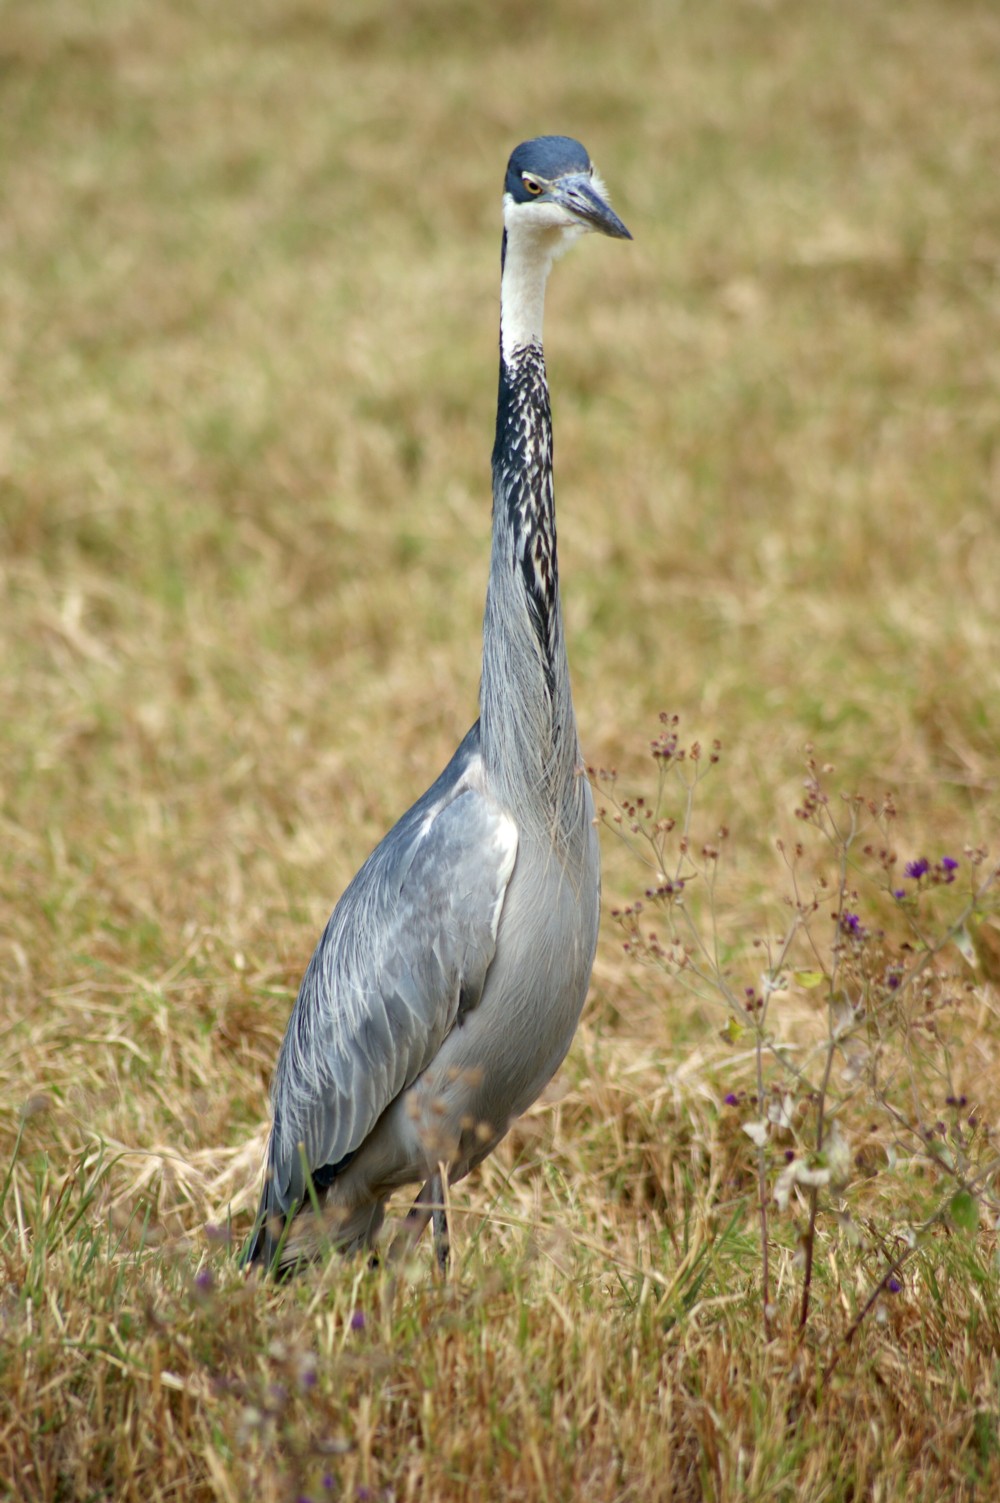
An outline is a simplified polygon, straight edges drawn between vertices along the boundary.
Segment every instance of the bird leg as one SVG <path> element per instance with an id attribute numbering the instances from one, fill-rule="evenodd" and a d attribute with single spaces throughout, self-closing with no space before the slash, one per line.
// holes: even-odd
<path id="1" fill-rule="evenodd" d="M 450 1234 L 446 1196 L 446 1180 L 441 1168 L 431 1179 L 433 1208 L 432 1216 L 433 1238 L 437 1263 L 442 1276 L 447 1274 L 450 1252 Z"/>
<path id="2" fill-rule="evenodd" d="M 389 1256 L 392 1262 L 406 1254 L 418 1241 L 429 1222 L 433 1222 L 433 1233 L 437 1265 L 443 1275 L 447 1270 L 450 1250 L 450 1240 L 446 1205 L 444 1199 L 444 1179 L 440 1168 L 425 1183 L 404 1220 L 402 1230 L 392 1243 Z"/>

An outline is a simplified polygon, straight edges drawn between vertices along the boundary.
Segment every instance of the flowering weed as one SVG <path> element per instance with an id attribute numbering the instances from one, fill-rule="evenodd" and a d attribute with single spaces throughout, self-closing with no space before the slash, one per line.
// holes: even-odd
<path id="1" fill-rule="evenodd" d="M 682 743 L 678 716 L 665 714 L 650 750 L 654 768 L 652 795 L 625 797 L 613 772 L 595 770 L 600 820 L 624 842 L 648 876 L 642 897 L 615 911 L 627 954 L 717 1007 L 721 1036 L 732 1052 L 731 1067 L 719 1066 L 724 1109 L 734 1114 L 755 1160 L 761 1242 L 761 1295 L 764 1330 L 770 1334 L 777 1312 L 771 1262 L 774 1242 L 793 1247 L 798 1274 L 798 1327 L 806 1328 L 815 1296 L 814 1272 L 819 1249 L 834 1248 L 863 1278 L 854 1313 L 843 1322 L 841 1344 L 849 1342 L 882 1293 L 899 1293 L 911 1259 L 941 1234 L 975 1235 L 981 1220 L 991 1227 L 1000 1212 L 1000 1159 L 996 1131 L 964 1075 L 977 1030 L 1000 1026 L 996 994 L 976 962 L 970 935 L 1000 910 L 999 869 L 982 846 L 965 845 L 961 854 L 899 860 L 901 832 L 895 799 L 830 793 L 833 770 L 808 753 L 802 797 L 795 809 L 796 839 L 776 841 L 776 872 L 782 899 L 754 934 L 741 933 L 719 870 L 728 828 L 707 816 L 705 781 L 723 756 L 718 740 L 707 755 L 698 741 Z M 840 1358 L 835 1344 L 826 1356 L 828 1373 Z"/>

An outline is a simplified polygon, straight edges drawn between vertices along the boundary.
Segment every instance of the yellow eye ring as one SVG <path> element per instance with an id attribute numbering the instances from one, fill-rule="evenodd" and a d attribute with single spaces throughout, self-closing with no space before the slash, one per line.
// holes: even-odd
<path id="1" fill-rule="evenodd" d="M 542 191 L 541 184 L 526 174 L 522 174 L 522 181 L 527 191 L 531 194 L 535 196 L 539 195 Z"/>

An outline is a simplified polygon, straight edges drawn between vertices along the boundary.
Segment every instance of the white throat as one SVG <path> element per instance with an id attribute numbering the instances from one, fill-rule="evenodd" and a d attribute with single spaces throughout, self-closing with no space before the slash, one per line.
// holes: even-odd
<path id="1" fill-rule="evenodd" d="M 584 226 L 571 220 L 553 204 L 518 204 L 505 194 L 504 217 L 507 239 L 501 286 L 501 351 L 504 361 L 509 363 L 515 350 L 533 345 L 541 348 L 546 283 L 553 260 L 586 231 Z"/>

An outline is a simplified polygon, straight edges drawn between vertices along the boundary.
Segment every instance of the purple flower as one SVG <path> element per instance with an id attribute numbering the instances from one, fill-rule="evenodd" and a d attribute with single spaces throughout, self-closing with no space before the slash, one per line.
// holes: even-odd
<path id="1" fill-rule="evenodd" d="M 893 1275 L 888 1278 L 885 1285 L 887 1291 L 892 1294 L 898 1294 L 902 1288 L 902 1284 L 900 1280 Z"/>
<path id="2" fill-rule="evenodd" d="M 900 901 L 906 897 L 906 890 L 901 888 L 893 890 L 893 897 Z"/>
<path id="3" fill-rule="evenodd" d="M 364 1330 L 366 1325 L 366 1318 L 364 1313 L 361 1309 L 356 1309 L 351 1316 L 350 1325 L 350 1329 L 356 1332 Z"/>
<path id="4" fill-rule="evenodd" d="M 845 910 L 840 917 L 840 927 L 843 932 L 858 940 L 864 939 L 865 931 L 858 915 Z"/>
<path id="5" fill-rule="evenodd" d="M 904 867 L 904 874 L 914 880 L 918 880 L 926 874 L 930 868 L 930 863 L 926 858 L 922 857 L 918 859 L 910 862 Z"/>
<path id="6" fill-rule="evenodd" d="M 724 1100 L 726 1105 L 730 1106 L 734 1106 L 738 1105 L 738 1098 L 736 1094 L 732 1092 L 726 1094 Z"/>

